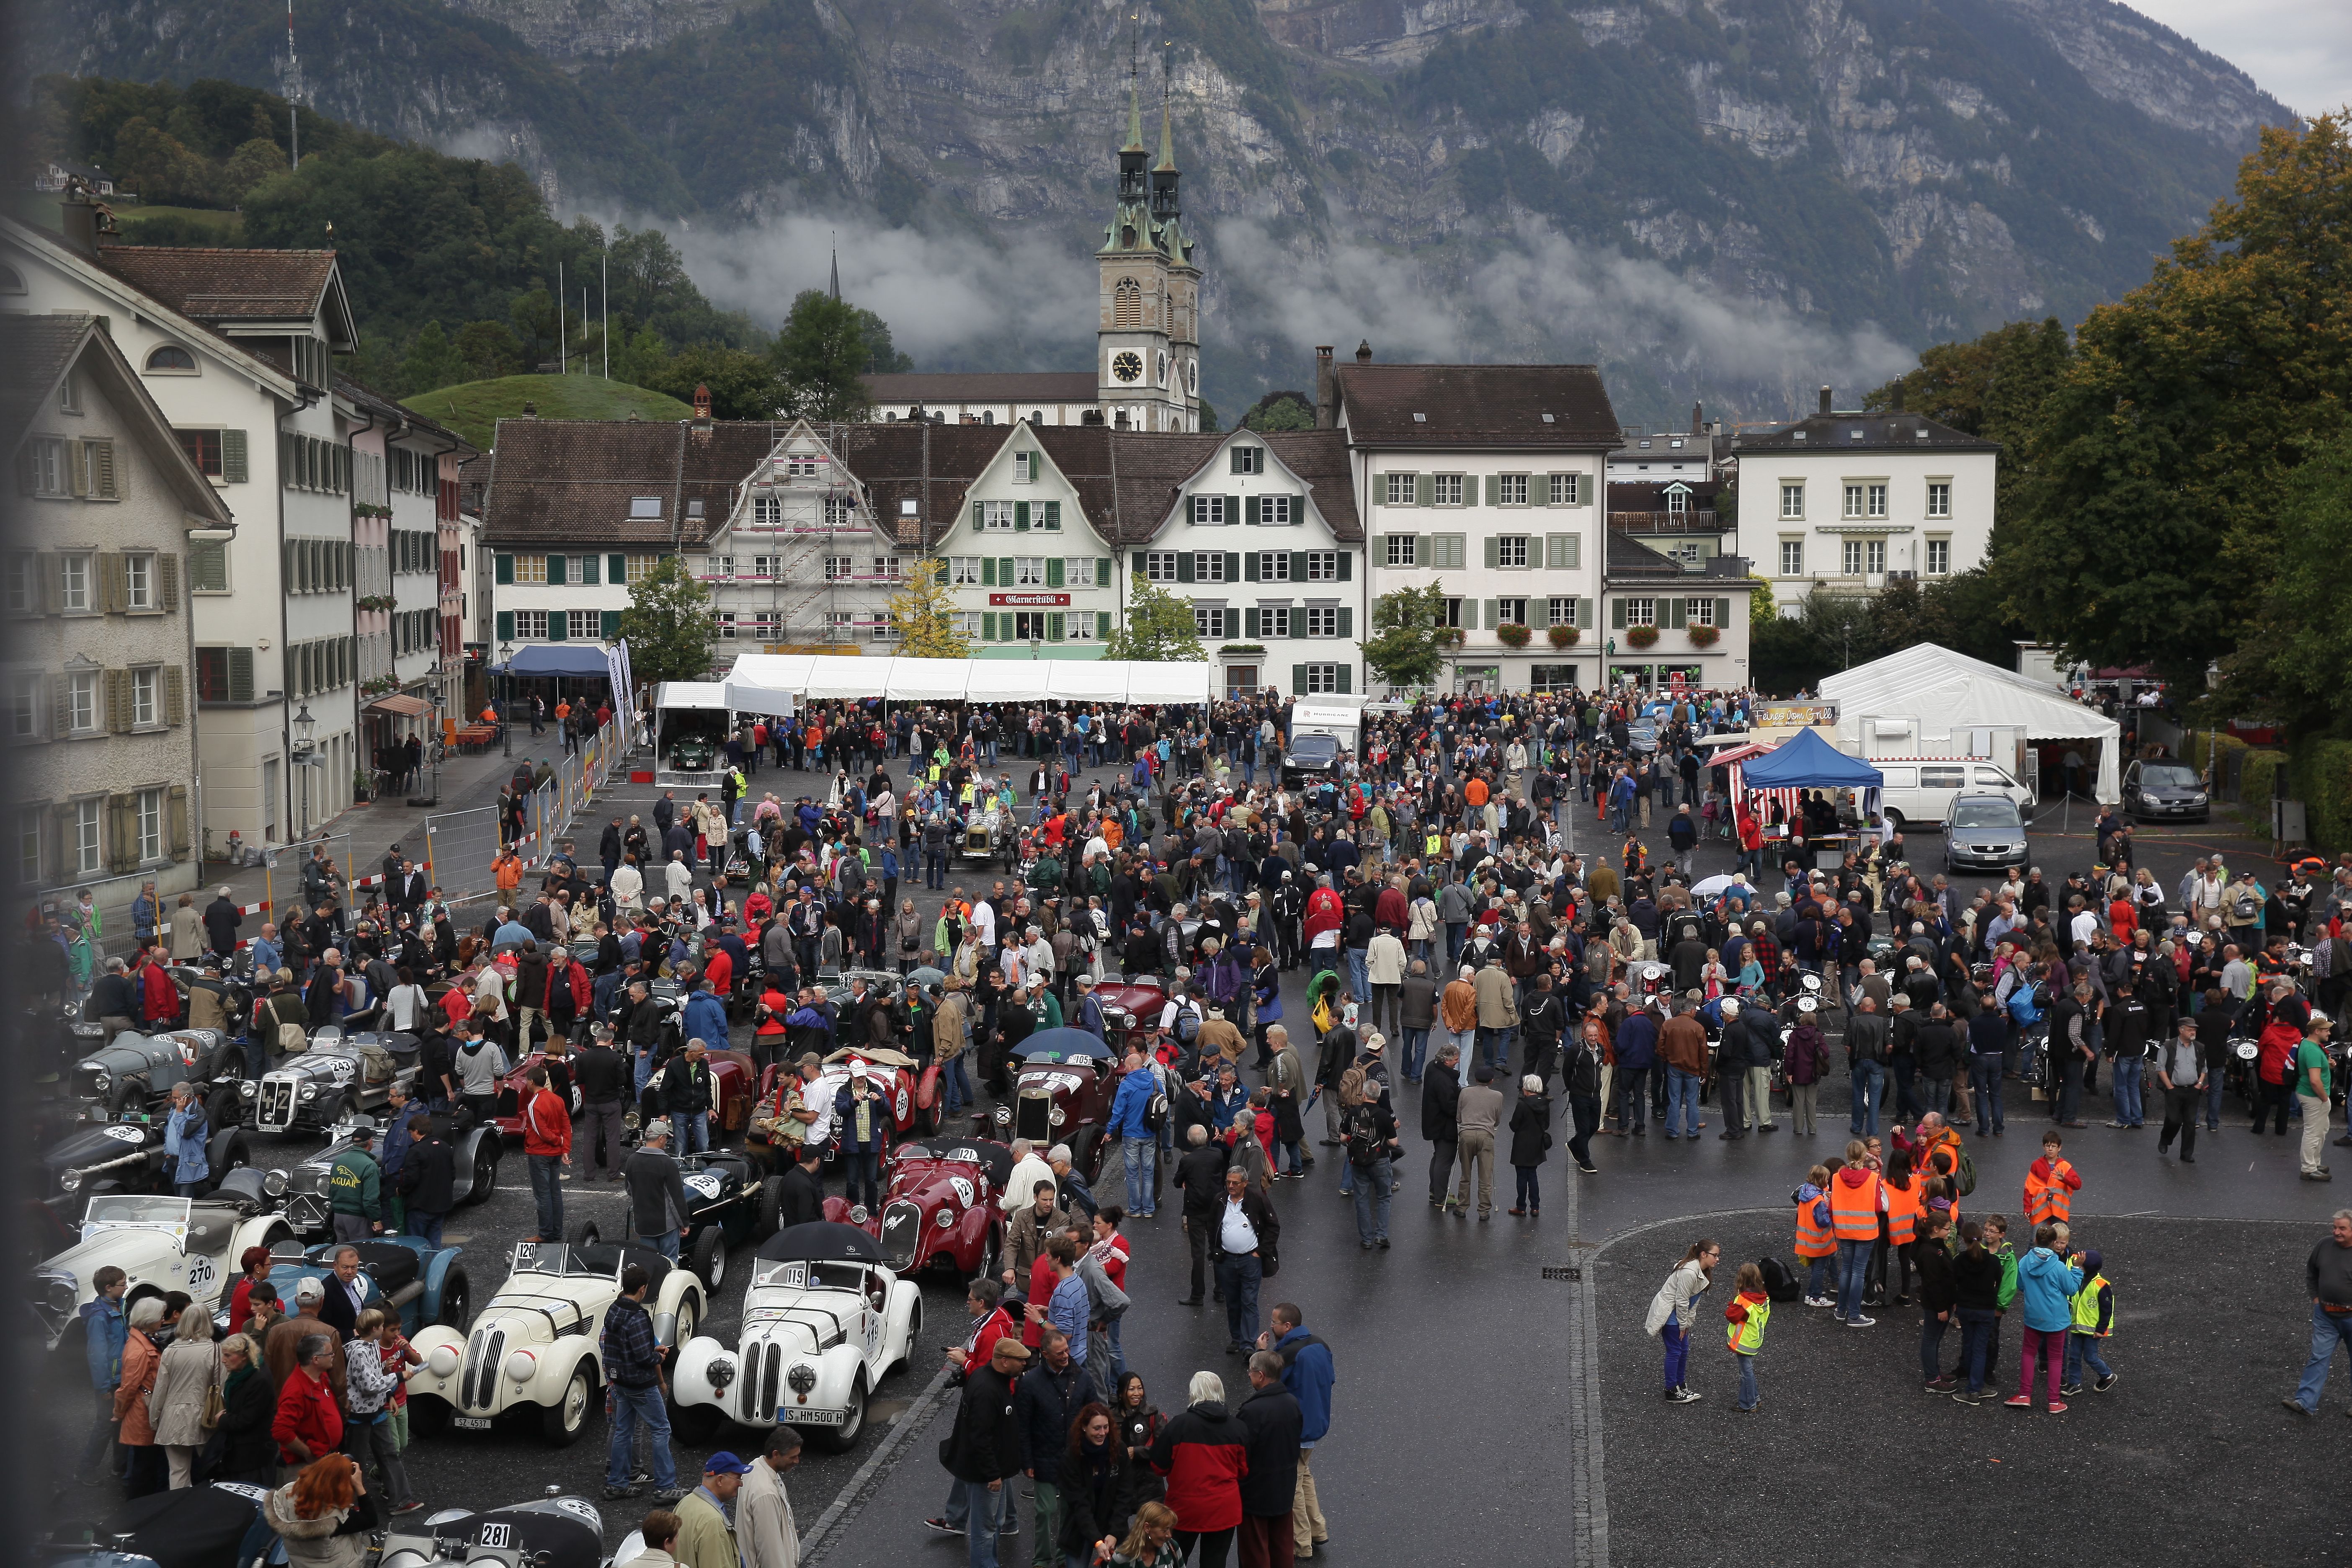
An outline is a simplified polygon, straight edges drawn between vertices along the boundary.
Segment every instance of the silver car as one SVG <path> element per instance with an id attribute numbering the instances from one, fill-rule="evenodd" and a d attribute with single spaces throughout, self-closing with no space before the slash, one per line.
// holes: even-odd
<path id="1" fill-rule="evenodd" d="M 1990 794 L 1964 794 L 1954 797 L 1946 822 L 1945 869 L 1948 872 L 1997 870 L 2026 864 L 2028 858 L 2027 826 L 2016 804 L 2005 795 Z"/>

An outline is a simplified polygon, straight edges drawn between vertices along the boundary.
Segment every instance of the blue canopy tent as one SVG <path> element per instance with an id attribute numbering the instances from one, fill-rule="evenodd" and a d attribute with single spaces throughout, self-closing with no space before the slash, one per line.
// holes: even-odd
<path id="1" fill-rule="evenodd" d="M 1808 728 L 1768 752 L 1742 763 L 1736 772 L 1736 789 L 1779 796 L 1783 820 L 1794 816 L 1801 791 L 1808 789 L 1852 789 L 1859 792 L 1864 817 L 1876 810 L 1884 775 L 1872 764 L 1837 751 L 1814 730 Z"/>
<path id="2" fill-rule="evenodd" d="M 492 674 L 508 674 L 516 678 L 559 677 L 605 679 L 610 673 L 608 656 L 603 644 L 583 644 L 575 646 L 565 644 L 531 644 L 518 650 L 508 663 L 491 666 Z"/>

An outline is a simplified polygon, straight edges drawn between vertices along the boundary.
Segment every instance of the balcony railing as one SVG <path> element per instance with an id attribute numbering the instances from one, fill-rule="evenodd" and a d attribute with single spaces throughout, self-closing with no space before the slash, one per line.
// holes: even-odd
<path id="1" fill-rule="evenodd" d="M 1629 532 L 1658 534 L 1720 533 L 1724 530 L 1714 509 L 1676 511 L 1668 510 L 1613 511 L 1609 512 L 1609 527 Z"/>

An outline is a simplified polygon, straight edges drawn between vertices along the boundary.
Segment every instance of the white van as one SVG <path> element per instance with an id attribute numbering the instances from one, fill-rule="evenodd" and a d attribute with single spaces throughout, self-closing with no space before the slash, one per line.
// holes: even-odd
<path id="1" fill-rule="evenodd" d="M 2000 765 L 1978 759 L 1908 759 L 1896 761 L 1874 759 L 1872 763 L 1883 775 L 1881 812 L 1898 831 L 1916 826 L 1941 826 L 1955 797 L 1961 793 L 2005 795 L 2023 812 L 2032 803 L 2032 793 Z"/>

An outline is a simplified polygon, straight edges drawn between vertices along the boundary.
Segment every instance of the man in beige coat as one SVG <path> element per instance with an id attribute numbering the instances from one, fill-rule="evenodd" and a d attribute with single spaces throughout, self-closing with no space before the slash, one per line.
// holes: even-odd
<path id="1" fill-rule="evenodd" d="M 801 1436 L 788 1426 L 779 1426 L 771 1431 L 762 1458 L 752 1464 L 743 1479 L 736 1500 L 736 1541 L 742 1568 L 800 1568 L 800 1539 L 783 1477 L 799 1463 L 803 1444 Z"/>
<path id="2" fill-rule="evenodd" d="M 1477 973 L 1475 982 L 1477 1031 L 1481 1060 L 1500 1074 L 1507 1069 L 1513 1033 L 1519 1023 L 1513 980 L 1502 962 L 1500 947 L 1492 952 L 1486 965 Z"/>

